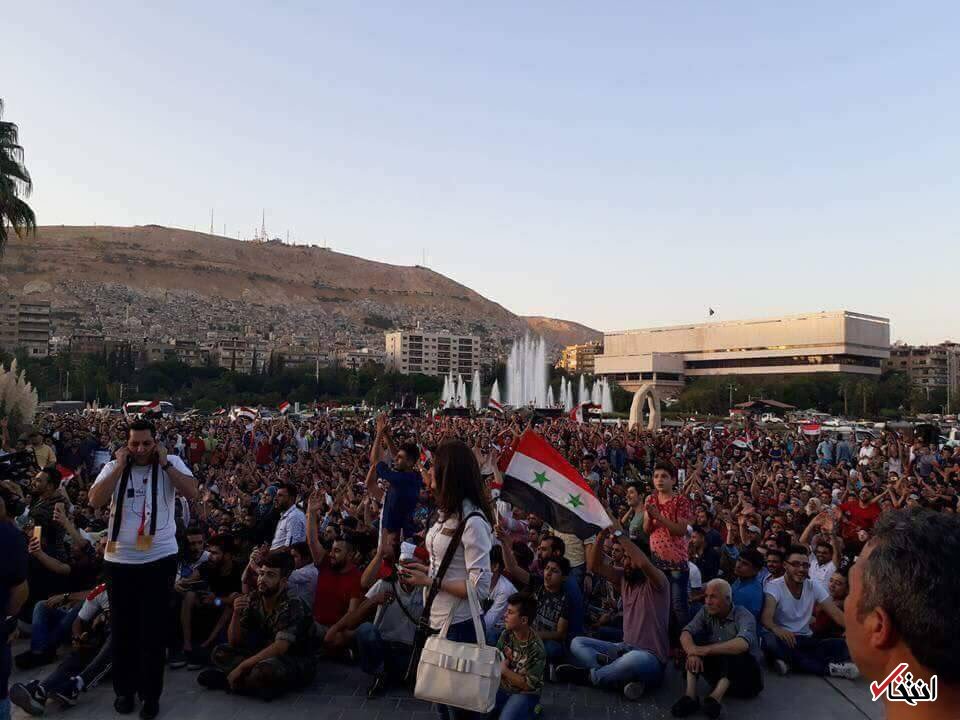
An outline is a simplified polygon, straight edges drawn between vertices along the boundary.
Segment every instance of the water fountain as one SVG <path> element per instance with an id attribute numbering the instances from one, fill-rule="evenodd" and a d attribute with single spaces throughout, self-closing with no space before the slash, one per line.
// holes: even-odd
<path id="1" fill-rule="evenodd" d="M 590 402 L 596 406 L 600 406 L 602 399 L 602 391 L 601 386 L 602 380 L 595 379 L 592 385 L 591 389 Z"/>
<path id="2" fill-rule="evenodd" d="M 471 391 L 471 403 L 475 411 L 481 411 L 481 390 L 480 375 L 478 370 L 475 370 L 473 376 Z"/>
<path id="3" fill-rule="evenodd" d="M 576 401 L 576 403 L 582 404 L 583 403 L 589 402 L 589 397 L 587 393 L 586 386 L 585 376 L 581 374 L 579 377 L 579 386 Z"/>
<path id="4" fill-rule="evenodd" d="M 490 399 L 493 400 L 499 404 L 501 400 L 498 380 L 495 379 L 492 388 L 491 387 Z"/>
<path id="5" fill-rule="evenodd" d="M 506 385 L 507 403 L 513 407 L 532 406 L 537 407 L 547 407 L 548 399 L 548 375 L 546 359 L 546 342 L 542 337 L 532 338 L 528 333 L 521 339 L 515 341 L 507 361 Z"/>
<path id="6" fill-rule="evenodd" d="M 613 413 L 614 407 L 613 409 L 612 393 L 610 384 L 604 377 L 603 381 L 602 394 L 601 409 L 604 414 L 608 414 Z"/>

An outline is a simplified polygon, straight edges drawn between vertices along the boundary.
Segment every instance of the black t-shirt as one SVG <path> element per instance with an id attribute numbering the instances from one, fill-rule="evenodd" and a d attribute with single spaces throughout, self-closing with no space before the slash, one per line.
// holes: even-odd
<path id="1" fill-rule="evenodd" d="M 533 624 L 534 630 L 553 632 L 557 630 L 557 626 L 561 618 L 569 619 L 570 612 L 569 603 L 565 589 L 561 588 L 559 592 L 550 592 L 543 583 L 543 576 L 531 575 L 528 590 L 533 592 L 537 601 L 537 615 Z"/>
<path id="2" fill-rule="evenodd" d="M 200 567 L 200 575 L 207 583 L 210 591 L 217 597 L 224 597 L 234 593 L 238 593 L 242 591 L 242 578 L 244 568 L 242 564 L 234 560 L 232 567 L 230 572 L 224 575 L 213 568 L 206 563 Z"/>
<path id="3" fill-rule="evenodd" d="M 21 530 L 12 522 L 1 522 L 0 527 L 0 555 L 4 560 L 0 565 L 0 610 L 5 618 L 12 590 L 23 582 L 27 576 L 28 558 L 26 538 Z M 6 639 L 0 637 L 0 642 Z"/>

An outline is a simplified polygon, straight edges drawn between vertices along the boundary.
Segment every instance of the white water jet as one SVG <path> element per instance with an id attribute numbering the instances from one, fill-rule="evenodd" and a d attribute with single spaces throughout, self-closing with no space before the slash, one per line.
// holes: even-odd
<path id="1" fill-rule="evenodd" d="M 604 414 L 609 414 L 613 412 L 612 392 L 609 382 L 605 377 L 603 380 L 602 394 L 601 409 Z"/>
<path id="2" fill-rule="evenodd" d="M 576 403 L 581 404 L 585 403 L 589 401 L 589 397 L 587 393 L 586 386 L 585 376 L 581 374 L 579 377 L 579 384 L 577 396 Z"/>
<path id="3" fill-rule="evenodd" d="M 491 387 L 490 399 L 496 401 L 497 403 L 501 403 L 501 400 L 498 380 L 495 379 L 492 388 Z"/>
<path id="4" fill-rule="evenodd" d="M 556 406 L 556 398 L 552 386 L 548 385 L 547 390 L 547 403 L 546 407 L 552 408 Z"/>
<path id="5" fill-rule="evenodd" d="M 478 370 L 475 370 L 473 376 L 471 392 L 471 403 L 475 411 L 480 411 L 481 407 L 481 390 L 480 375 Z"/>
<path id="6" fill-rule="evenodd" d="M 448 405 L 449 393 L 449 378 L 445 375 L 444 379 L 442 392 L 440 398 L 444 405 Z"/>
<path id="7" fill-rule="evenodd" d="M 546 343 L 542 337 L 533 338 L 527 333 L 523 338 L 515 341 L 507 361 L 506 385 L 507 403 L 512 406 L 517 407 L 532 405 L 536 407 L 545 407 L 548 401 L 547 390 L 548 373 L 546 359 Z"/>

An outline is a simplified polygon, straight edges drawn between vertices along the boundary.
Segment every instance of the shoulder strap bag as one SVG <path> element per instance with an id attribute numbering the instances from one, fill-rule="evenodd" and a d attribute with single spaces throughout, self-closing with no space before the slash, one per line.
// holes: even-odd
<path id="1" fill-rule="evenodd" d="M 411 657 L 405 677 L 405 681 L 412 686 L 416 680 L 417 670 L 420 658 L 426 639 L 437 632 L 430 627 L 430 617 L 432 605 L 438 593 L 443 579 L 461 542 L 466 523 L 470 518 L 476 516 L 483 517 L 482 513 L 474 512 L 465 516 L 456 529 L 441 561 L 436 577 L 427 594 L 422 613 L 417 625 Z"/>

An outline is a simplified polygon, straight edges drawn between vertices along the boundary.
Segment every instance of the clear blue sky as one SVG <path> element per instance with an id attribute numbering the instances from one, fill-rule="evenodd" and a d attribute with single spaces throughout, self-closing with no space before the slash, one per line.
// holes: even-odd
<path id="1" fill-rule="evenodd" d="M 249 237 L 265 207 L 270 233 L 399 264 L 426 263 L 519 313 L 559 316 L 607 330 L 704 320 L 711 305 L 722 319 L 844 308 L 891 317 L 893 337 L 920 343 L 960 337 L 960 47 L 957 3 L 806 2 L 248 3 L 233 2 L 67 3 L 32 0 L 4 11 L 0 88 L 8 119 L 19 123 L 36 189 L 33 200 L 41 224 L 162 224 L 207 230 L 212 207 L 217 229 Z"/>

